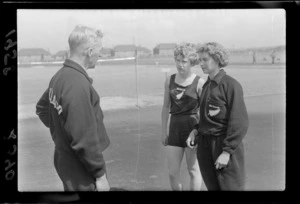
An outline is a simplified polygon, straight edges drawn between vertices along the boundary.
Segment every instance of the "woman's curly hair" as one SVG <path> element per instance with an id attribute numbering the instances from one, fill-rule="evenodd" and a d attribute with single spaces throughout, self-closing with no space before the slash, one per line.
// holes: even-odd
<path id="1" fill-rule="evenodd" d="M 220 68 L 225 67 L 229 64 L 229 52 L 220 44 L 216 42 L 209 42 L 202 45 L 198 46 L 197 51 L 198 54 L 203 52 L 207 52 L 215 61 L 219 63 L 219 66 Z"/>
<path id="2" fill-rule="evenodd" d="M 178 45 L 174 48 L 174 57 L 182 56 L 183 58 L 187 58 L 192 66 L 194 66 L 198 64 L 199 62 L 199 56 L 197 52 L 196 45 L 191 43 L 182 43 Z"/>

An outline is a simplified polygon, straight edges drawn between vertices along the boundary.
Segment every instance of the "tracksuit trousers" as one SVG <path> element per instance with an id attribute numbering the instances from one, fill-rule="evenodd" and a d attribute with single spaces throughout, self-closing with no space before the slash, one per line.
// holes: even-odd
<path id="1" fill-rule="evenodd" d="M 63 184 L 65 192 L 66 191 L 94 191 L 96 190 L 95 179 L 90 175 L 82 164 L 78 159 L 75 154 L 63 151 L 59 151 L 58 149 L 55 149 L 54 158 L 54 162 L 55 168 Z"/>
<path id="2" fill-rule="evenodd" d="M 236 149 L 233 154 L 230 155 L 230 159 L 228 163 L 228 166 L 220 170 L 216 170 L 215 163 L 219 155 L 223 152 L 222 148 L 223 136 L 218 137 L 211 135 L 203 135 L 198 137 L 197 157 L 203 179 L 208 190 L 211 191 L 239 191 L 244 190 L 245 184 L 245 179 L 244 156 L 244 147 L 242 141 Z"/>

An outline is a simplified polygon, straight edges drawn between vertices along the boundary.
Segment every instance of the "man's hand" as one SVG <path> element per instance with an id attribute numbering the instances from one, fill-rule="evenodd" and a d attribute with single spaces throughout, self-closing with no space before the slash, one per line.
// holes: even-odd
<path id="1" fill-rule="evenodd" d="M 107 178 L 105 173 L 103 176 L 96 179 L 96 191 L 109 191 L 110 189 L 109 182 L 108 184 Z"/>
<path id="2" fill-rule="evenodd" d="M 199 134 L 197 133 L 199 132 L 195 129 L 193 130 L 192 130 L 190 134 L 189 135 L 189 136 L 186 141 L 187 146 L 192 149 L 198 146 L 196 145 L 195 144 L 195 135 Z"/>
<path id="3" fill-rule="evenodd" d="M 228 164 L 230 158 L 230 154 L 228 152 L 224 151 L 223 151 L 217 159 L 215 163 L 216 169 L 219 170 L 225 168 Z"/>

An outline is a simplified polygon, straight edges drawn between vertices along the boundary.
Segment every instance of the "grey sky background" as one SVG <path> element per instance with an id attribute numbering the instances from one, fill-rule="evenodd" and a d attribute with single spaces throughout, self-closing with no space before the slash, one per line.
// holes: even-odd
<path id="1" fill-rule="evenodd" d="M 27 48 L 43 48 L 49 51 L 53 54 L 60 50 L 68 49 L 68 37 L 75 25 L 81 24 L 101 29 L 104 34 L 103 45 L 110 48 L 120 44 L 134 44 L 144 46 L 152 50 L 159 43 L 175 43 L 186 42 L 201 43 L 211 41 L 216 41 L 228 48 L 264 47 L 269 46 L 285 45 L 286 41 L 286 21 L 284 9 L 223 9 L 203 10 L 199 9 L 191 10 L 106 10 L 49 10 L 41 9 L 37 10 L 21 9 L 17 11 L 18 49 Z"/>

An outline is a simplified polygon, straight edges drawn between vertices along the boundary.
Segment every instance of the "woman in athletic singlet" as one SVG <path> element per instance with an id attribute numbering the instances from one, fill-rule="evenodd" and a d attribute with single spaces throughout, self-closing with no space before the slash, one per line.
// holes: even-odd
<path id="1" fill-rule="evenodd" d="M 190 190 L 200 190 L 202 182 L 202 179 L 197 160 L 195 149 L 187 148 L 186 141 L 190 133 L 199 122 L 199 98 L 204 80 L 192 72 L 190 69 L 198 63 L 198 54 L 196 53 L 196 49 L 194 45 L 189 43 L 185 43 L 176 47 L 174 51 L 174 56 L 177 69 L 177 73 L 168 77 L 165 83 L 164 103 L 162 110 L 162 142 L 166 149 L 168 161 L 169 177 L 172 190 L 182 190 L 182 185 L 180 181 L 180 166 L 185 153 L 187 166 L 190 177 Z M 169 114 L 171 114 L 169 127 L 168 129 Z"/>

